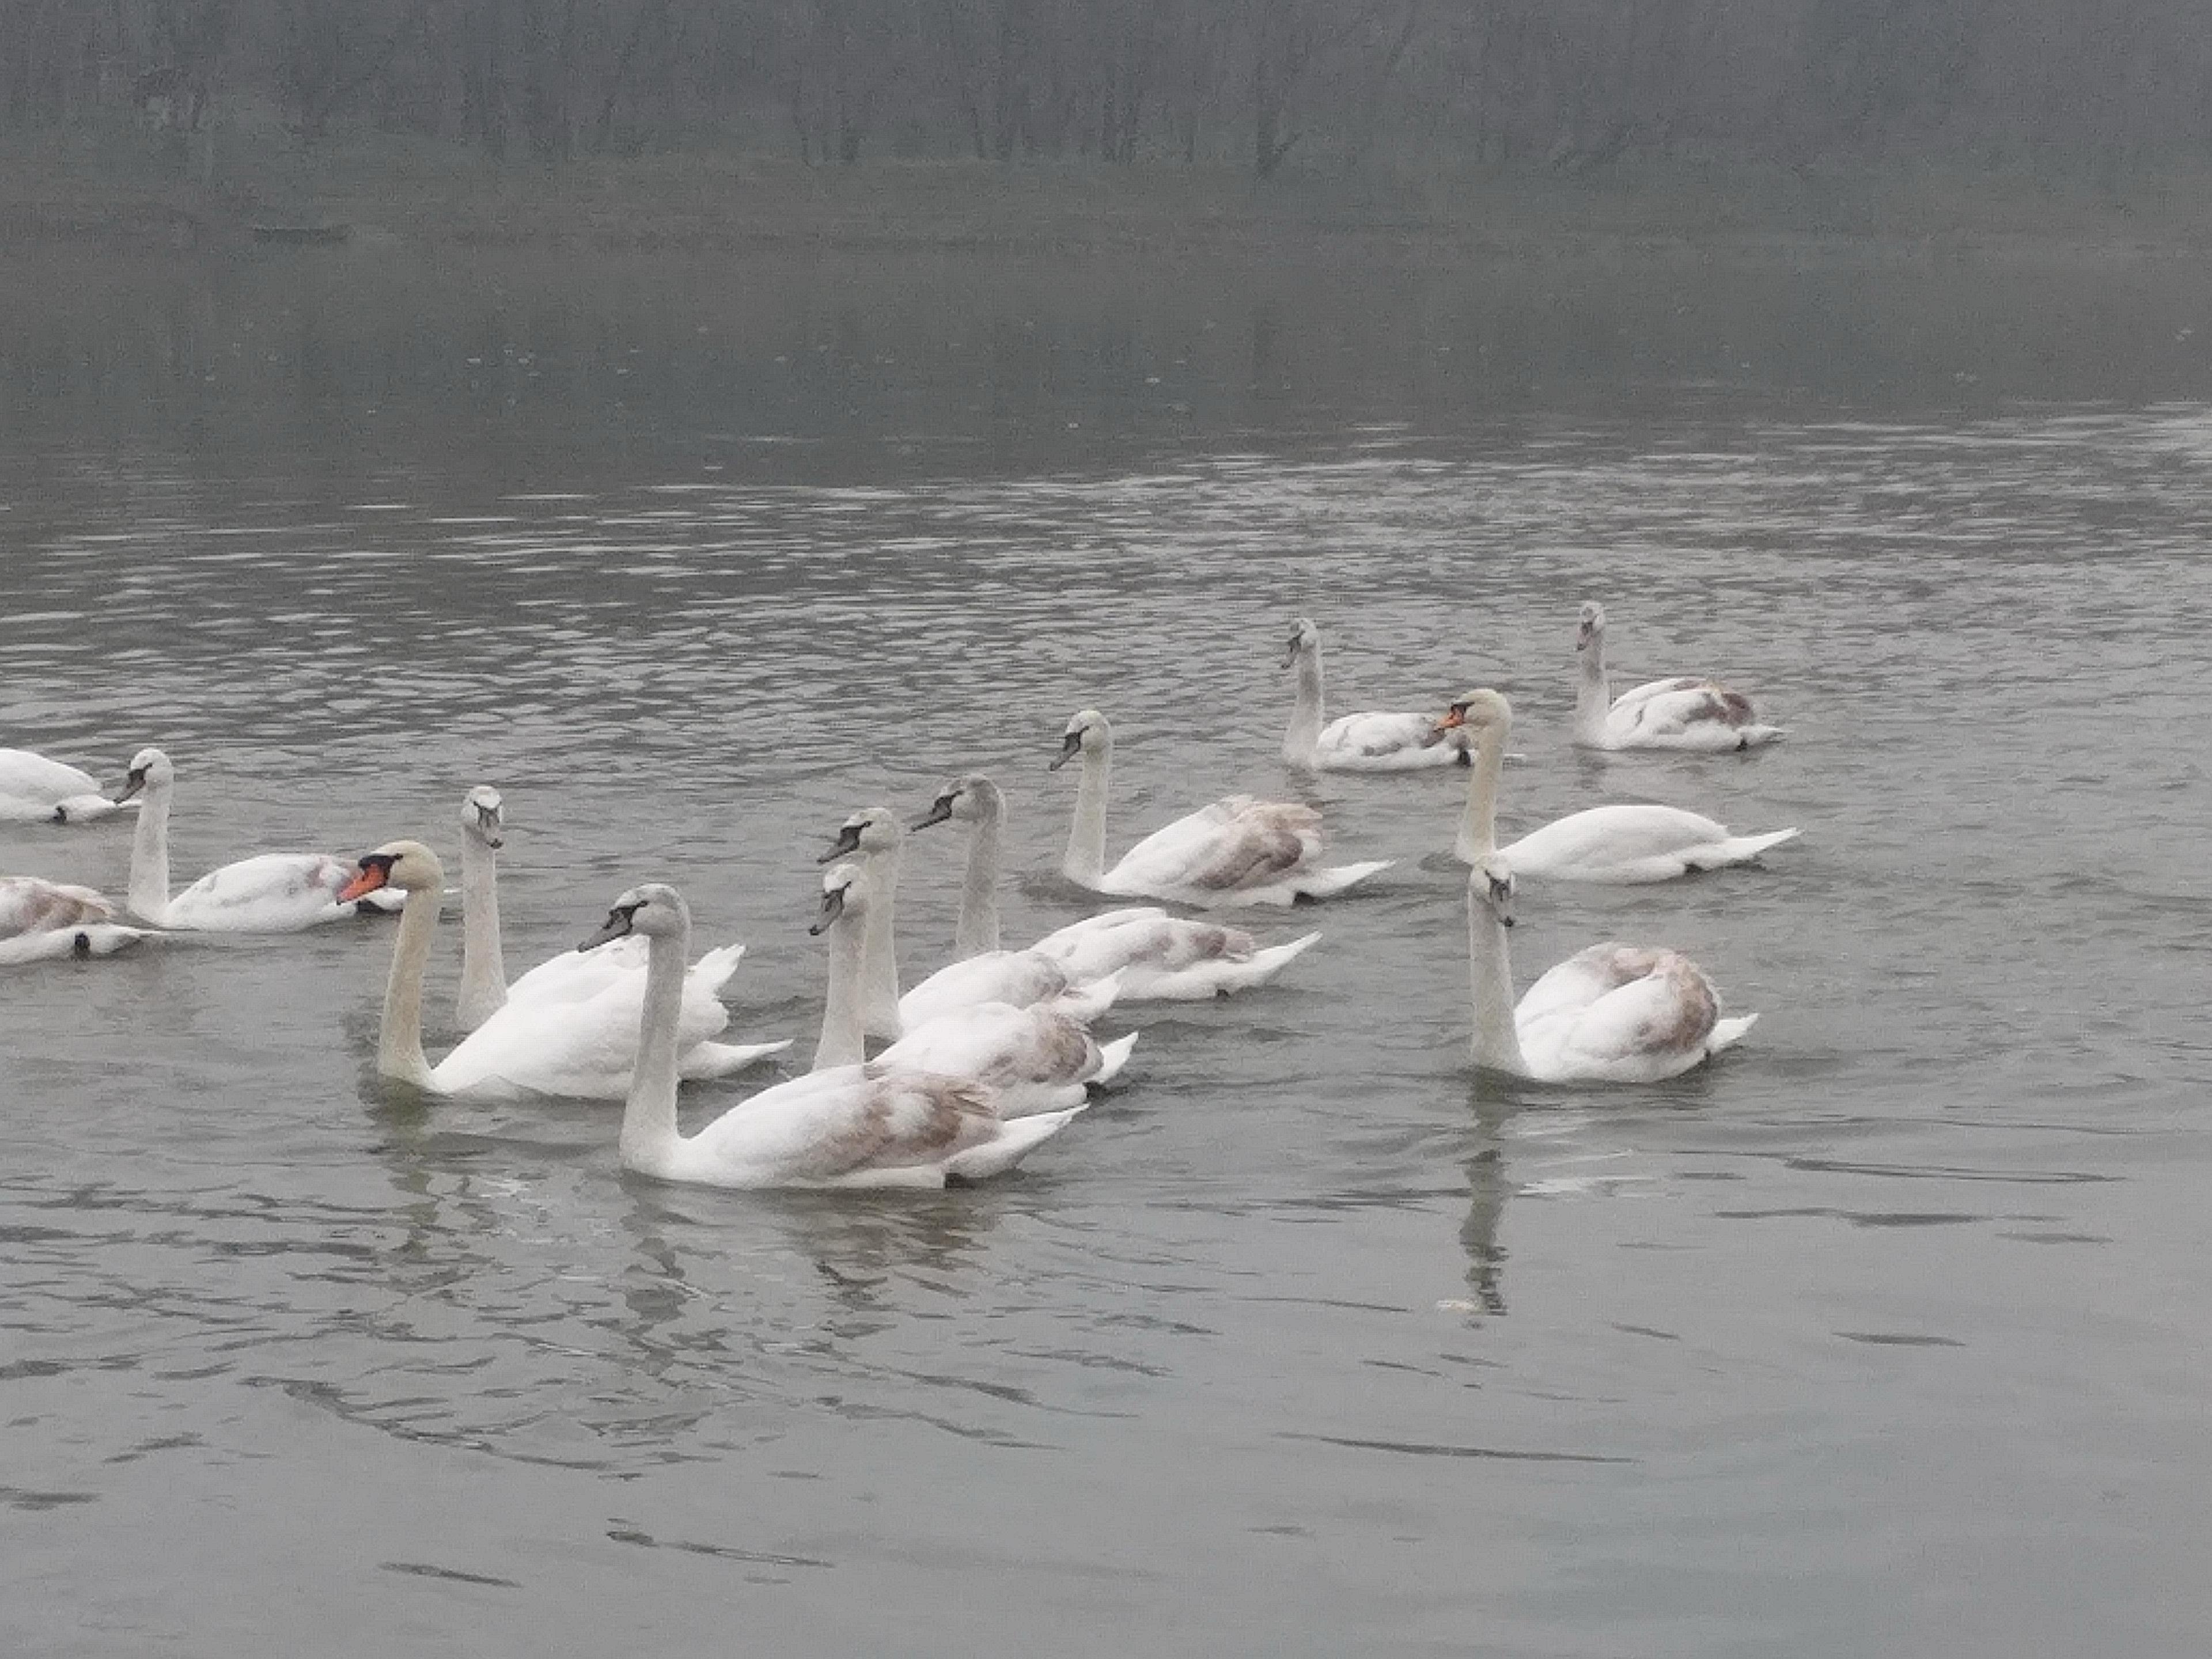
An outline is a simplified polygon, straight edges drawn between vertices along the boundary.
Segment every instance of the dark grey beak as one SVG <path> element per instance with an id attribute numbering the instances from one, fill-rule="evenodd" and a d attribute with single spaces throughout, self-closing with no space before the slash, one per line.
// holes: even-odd
<path id="1" fill-rule="evenodd" d="M 579 952 L 586 951 L 629 934 L 632 931 L 632 910 L 619 908 L 611 911 L 605 925 L 575 947 Z"/>
<path id="2" fill-rule="evenodd" d="M 819 918 L 809 928 L 810 936 L 819 936 L 834 926 L 843 915 L 847 890 L 842 887 L 824 890 Z"/>
<path id="3" fill-rule="evenodd" d="M 1285 669 L 1293 665 L 1297 659 L 1299 653 L 1300 642 L 1297 635 L 1293 635 L 1289 641 L 1281 665 Z"/>
<path id="4" fill-rule="evenodd" d="M 132 769 L 127 775 L 126 783 L 118 795 L 113 798 L 114 804 L 120 805 L 138 793 L 145 786 L 146 775 L 144 769 Z"/>
<path id="5" fill-rule="evenodd" d="M 1082 732 L 1072 730 L 1064 736 L 1060 752 L 1048 765 L 1048 770 L 1057 771 L 1080 753 L 1082 747 Z"/>
<path id="6" fill-rule="evenodd" d="M 841 828 L 837 838 L 831 847 L 819 856 L 817 861 L 818 865 L 825 865 L 860 851 L 860 825 L 848 823 Z"/>
<path id="7" fill-rule="evenodd" d="M 957 798 L 952 793 L 939 796 L 927 811 L 911 823 L 910 830 L 917 830 L 948 821 L 951 818 L 953 804 Z"/>

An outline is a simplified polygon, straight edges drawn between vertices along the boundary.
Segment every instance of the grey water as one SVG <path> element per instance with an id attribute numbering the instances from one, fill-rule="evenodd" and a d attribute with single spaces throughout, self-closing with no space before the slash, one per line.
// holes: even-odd
<path id="1" fill-rule="evenodd" d="M 1123 1083 L 1007 1181 L 928 1196 L 727 1194 L 653 1187 L 617 1170 L 611 1104 L 426 1103 L 373 1074 L 389 924 L 157 945 L 0 978 L 0 1647 L 50 1656 L 590 1652 L 1747 1655 L 2201 1653 L 2212 1627 L 2208 1490 L 2206 689 L 2212 678 L 2212 281 L 2193 270 L 1868 262 L 1831 250 L 1763 265 L 1109 270 L 954 260 L 430 262 L 369 248 L 185 267 L 21 258 L 0 322 L 0 736 L 110 778 L 147 742 L 177 761 L 176 880 L 249 852 L 427 838 L 453 857 L 466 788 L 501 789 L 510 969 L 568 947 L 636 880 L 678 882 L 707 942 L 744 940 L 732 1029 L 811 1043 L 822 983 L 814 857 L 855 806 L 920 811 L 948 775 L 985 769 L 1008 789 L 1016 939 L 1085 913 L 1055 872 L 1073 784 L 1044 770 L 1068 714 L 1095 703 L 1119 729 L 1113 843 L 1231 789 L 1315 799 L 1341 856 L 1397 860 L 1365 892 L 1250 925 L 1325 936 L 1276 986 L 1214 1005 L 1130 1010 L 1144 1036 Z M 1471 1072 L 1456 774 L 1304 780 L 1284 770 L 1282 638 L 1297 611 L 1323 626 L 1334 708 L 1422 707 L 1496 684 L 1521 714 L 1500 816 L 1510 829 L 1607 799 L 1654 799 L 1804 836 L 1759 867 L 1637 890 L 1528 884 L 1512 944 L 1521 979 L 1603 937 L 1680 946 L 1759 1024 L 1722 1063 L 1664 1086 L 1550 1089 Z M 1754 756 L 1583 758 L 1565 746 L 1575 608 L 1603 599 L 1621 675 L 1715 671 L 1759 696 L 1790 735 Z M 0 871 L 124 885 L 128 822 L 0 828 Z M 933 829 L 910 846 L 900 933 L 909 978 L 949 951 L 959 844 Z M 453 937 L 432 979 L 433 1039 L 450 1040 Z M 745 1097 L 741 1080 L 686 1090 L 693 1124 Z"/>

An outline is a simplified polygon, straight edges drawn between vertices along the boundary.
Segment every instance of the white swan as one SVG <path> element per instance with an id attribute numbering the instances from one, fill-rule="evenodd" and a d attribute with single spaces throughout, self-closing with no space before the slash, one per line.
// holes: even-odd
<path id="1" fill-rule="evenodd" d="M 1479 1066 L 1538 1081 L 1650 1082 L 1678 1075 L 1736 1042 L 1755 1024 L 1757 1014 L 1722 1018 L 1717 994 L 1702 970 L 1680 952 L 1608 943 L 1589 947 L 1547 970 L 1515 1005 L 1507 932 L 1513 925 L 1514 875 L 1501 859 L 1492 858 L 1470 871 L 1468 900 L 1474 1019 L 1473 1058 Z"/>
<path id="2" fill-rule="evenodd" d="M 0 747 L 0 822 L 44 822 L 75 823 L 107 817 L 123 809 L 123 804 L 108 799 L 98 780 L 81 769 L 26 750 Z"/>
<path id="3" fill-rule="evenodd" d="M 326 854 L 270 853 L 220 866 L 173 898 L 170 895 L 167 829 L 175 769 L 164 751 L 149 746 L 134 756 L 118 803 L 143 791 L 143 807 L 135 829 L 128 889 L 128 908 L 135 916 L 157 926 L 176 930 L 274 933 L 294 931 L 354 915 L 361 907 L 340 897 L 355 872 L 347 860 Z M 394 908 L 386 901 L 372 901 L 368 908 L 381 910 Z"/>
<path id="4" fill-rule="evenodd" d="M 1009 1118 L 1082 1105 L 1087 1083 L 1105 1084 L 1120 1073 L 1138 1038 L 1134 1032 L 1104 1046 L 1095 1042 L 1083 1022 L 1050 1006 L 1024 1007 L 988 1001 L 930 1021 L 902 1037 L 876 1057 L 879 1065 L 973 1079 L 994 1088 L 999 1115 Z M 862 1001 L 871 883 L 860 866 L 843 862 L 824 877 L 822 914 L 810 932 L 830 936 L 829 983 L 814 1071 L 865 1060 Z"/>
<path id="5" fill-rule="evenodd" d="M 442 904 L 443 867 L 433 852 L 420 842 L 400 840 L 364 855 L 343 896 L 349 901 L 386 889 L 404 896 L 382 1015 L 377 1062 L 379 1073 L 431 1093 L 503 1097 L 526 1093 L 618 1100 L 628 1091 L 638 1052 L 638 1017 L 647 988 L 638 975 L 623 974 L 596 994 L 582 997 L 511 1000 L 434 1067 L 424 1054 L 421 1036 L 423 979 Z M 728 1015 L 718 1001 L 702 1010 L 678 983 L 677 1034 L 684 1073 L 695 1078 L 728 1075 L 789 1044 L 732 1045 L 707 1041 L 723 1028 Z"/>
<path id="6" fill-rule="evenodd" d="M 1099 893 L 1167 899 L 1202 907 L 1290 902 L 1337 894 L 1389 866 L 1388 860 L 1327 867 L 1318 865 L 1323 846 L 1320 813 L 1307 806 L 1231 795 L 1176 820 L 1134 846 L 1109 872 L 1104 867 L 1105 812 L 1111 766 L 1111 726 L 1097 709 L 1085 709 L 1071 720 L 1053 770 L 1079 757 L 1084 768 L 1062 869 L 1069 878 Z"/>
<path id="7" fill-rule="evenodd" d="M 1783 728 L 1759 722 L 1751 699 L 1709 678 L 1681 676 L 1645 683 L 1610 699 L 1604 657 L 1605 615 L 1601 605 L 1589 601 L 1581 607 L 1577 637 L 1578 677 L 1573 740 L 1578 746 L 1606 750 L 1667 749 L 1711 751 L 1744 750 L 1765 744 L 1783 736 Z"/>
<path id="8" fill-rule="evenodd" d="M 899 821 L 888 809 L 878 805 L 856 813 L 842 827 L 837 839 L 817 861 L 825 864 L 858 854 L 866 862 L 874 902 L 869 906 L 863 1016 L 866 1036 L 895 1039 L 937 1018 L 988 1001 L 1024 1007 L 1050 1001 L 1087 1023 L 1112 1006 L 1119 984 L 1109 977 L 1090 982 L 1077 980 L 1056 961 L 1036 952 L 996 950 L 954 962 L 901 995 L 891 920 L 904 837 Z"/>
<path id="9" fill-rule="evenodd" d="M 1265 983 L 1321 938 L 1317 931 L 1283 945 L 1261 947 L 1249 933 L 1209 922 L 1173 917 L 1158 907 L 1127 907 L 1088 918 L 1048 934 L 1029 948 L 1056 961 L 1079 983 L 1120 975 L 1116 1002 L 1201 1000 Z M 949 782 L 913 829 L 951 822 L 968 828 L 969 842 L 956 939 L 956 954 L 964 957 L 999 949 L 1000 932 L 996 898 L 1005 808 L 1002 793 L 992 779 L 973 773 Z"/>
<path id="10" fill-rule="evenodd" d="M 1367 712 L 1341 716 L 1324 725 L 1324 680 L 1319 629 L 1309 617 L 1294 618 L 1284 665 L 1297 668 L 1297 698 L 1281 753 L 1291 766 L 1312 769 L 1355 771 L 1401 771 L 1468 763 L 1462 746 L 1437 741 L 1435 716 L 1418 712 Z"/>
<path id="11" fill-rule="evenodd" d="M 624 1169 L 664 1182 L 731 1188 L 887 1187 L 942 1187 L 949 1178 L 979 1179 L 1004 1172 L 1064 1127 L 1083 1107 L 1005 1121 L 996 1114 L 989 1088 L 972 1081 L 876 1065 L 838 1066 L 779 1085 L 746 1100 L 687 1139 L 679 1133 L 677 1111 L 678 1028 L 690 920 L 681 896 L 671 886 L 651 884 L 626 891 L 582 951 L 637 933 L 649 943 L 647 988 L 635 1041 L 639 1056 L 622 1119 L 617 1154 Z"/>
<path id="12" fill-rule="evenodd" d="M 114 924 L 114 903 L 94 890 L 30 877 L 0 878 L 0 966 L 68 957 L 106 956 L 116 952 L 149 936 L 144 930 Z"/>
<path id="13" fill-rule="evenodd" d="M 1796 828 L 1738 836 L 1709 818 L 1683 810 L 1652 804 L 1618 804 L 1591 808 L 1559 818 L 1498 850 L 1495 840 L 1496 798 L 1512 714 L 1509 701 L 1495 690 L 1470 691 L 1449 707 L 1443 726 L 1473 733 L 1476 757 L 1455 848 L 1460 860 L 1474 866 L 1498 853 L 1517 874 L 1606 883 L 1647 883 L 1746 862 L 1800 834 Z"/>

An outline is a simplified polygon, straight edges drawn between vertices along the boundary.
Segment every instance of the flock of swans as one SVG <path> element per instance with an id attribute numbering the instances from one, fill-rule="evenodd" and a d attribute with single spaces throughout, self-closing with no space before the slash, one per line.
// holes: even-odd
<path id="1" fill-rule="evenodd" d="M 737 1073 L 789 1048 L 788 1041 L 728 1042 L 721 994 L 744 951 L 733 944 L 690 958 L 690 912 L 675 888 L 651 883 L 625 891 L 590 939 L 508 981 L 501 945 L 497 865 L 505 810 L 495 789 L 472 788 L 460 812 L 462 969 L 454 1016 L 461 1039 L 434 1063 L 424 1050 L 424 988 L 447 892 L 445 865 L 424 842 L 397 839 L 360 856 L 272 853 L 225 865 L 173 894 L 167 838 L 177 769 L 161 749 L 141 750 L 112 796 L 91 775 L 27 750 L 0 750 L 0 817 L 74 825 L 137 811 L 126 902 L 41 877 L 0 877 L 0 964 L 106 955 L 166 932 L 284 933 L 376 912 L 399 913 L 375 1060 L 380 1074 L 430 1095 L 469 1097 L 561 1096 L 623 1101 L 617 1154 L 623 1167 L 665 1181 L 728 1188 L 933 1186 L 1003 1172 L 1067 1124 L 1129 1060 L 1138 1034 L 1100 1041 L 1091 1028 L 1111 1010 L 1150 1001 L 1207 999 L 1265 985 L 1317 942 L 1319 933 L 1266 944 L 1243 929 L 1170 911 L 1279 905 L 1341 895 L 1389 866 L 1386 860 L 1326 865 L 1321 812 L 1311 806 L 1231 795 L 1179 817 L 1106 862 L 1113 731 L 1103 714 L 1086 708 L 1068 722 L 1051 769 L 1081 766 L 1061 872 L 1097 895 L 1157 902 L 1092 915 L 1018 950 L 1003 947 L 997 901 L 1007 815 L 1000 790 L 978 773 L 953 779 L 910 824 L 880 805 L 852 815 L 827 852 L 817 933 L 829 946 L 828 988 L 811 1071 L 751 1096 L 689 1137 L 678 1127 L 679 1083 Z M 1747 862 L 1797 835 L 1795 828 L 1741 836 L 1698 814 L 1655 805 L 1605 805 L 1571 814 L 1499 846 L 1495 814 L 1513 713 L 1502 693 L 1474 689 L 1437 714 L 1364 712 L 1326 720 L 1320 629 L 1302 617 L 1287 641 L 1297 690 L 1283 756 L 1297 769 L 1382 773 L 1459 765 L 1469 781 L 1453 851 L 1465 865 L 1475 1063 L 1539 1082 L 1647 1082 L 1680 1074 L 1741 1040 L 1757 1016 L 1726 1017 L 1705 972 L 1679 952 L 1613 943 L 1593 945 L 1550 969 L 1516 1001 L 1507 937 L 1520 878 L 1643 884 Z M 1589 748 L 1717 751 L 1759 747 L 1780 736 L 1739 692 L 1698 676 L 1656 680 L 1611 696 L 1604 664 L 1605 615 L 1588 603 L 1578 617 L 1575 743 Z M 902 993 L 893 923 L 908 836 L 954 824 L 968 841 L 953 962 Z"/>

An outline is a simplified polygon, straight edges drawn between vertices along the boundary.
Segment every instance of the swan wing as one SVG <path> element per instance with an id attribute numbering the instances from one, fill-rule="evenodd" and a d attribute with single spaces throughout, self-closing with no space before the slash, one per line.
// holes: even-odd
<path id="1" fill-rule="evenodd" d="M 293 931 L 352 915 L 354 906 L 339 903 L 338 894 L 356 872 L 346 860 L 319 854 L 269 854 L 235 861 L 211 872 L 170 900 L 161 920 L 170 927 L 204 931 Z"/>
<path id="2" fill-rule="evenodd" d="M 1630 709 L 1655 697 L 1668 694 L 1695 690 L 1710 684 L 1704 678 L 1694 676 L 1678 676 L 1656 679 L 1641 684 L 1621 693 L 1613 698 L 1610 709 L 1616 714 Z"/>
<path id="3" fill-rule="evenodd" d="M 1717 849 L 1730 839 L 1726 827 L 1693 812 L 1654 804 L 1620 804 L 1595 807 L 1555 820 L 1502 849 L 1503 857 L 1516 872 L 1538 875 L 1607 871 L 1655 860 L 1680 860 L 1701 849 Z"/>
<path id="4" fill-rule="evenodd" d="M 533 1093 L 586 1098 L 619 1098 L 626 1092 L 637 1054 L 647 982 L 642 974 L 619 976 L 595 994 L 574 1000 L 542 996 L 507 1002 L 432 1069 L 434 1085 L 443 1093 Z M 693 1048 L 717 1035 L 728 1023 L 727 1009 L 687 978 L 678 1028 L 679 1065 Z"/>
<path id="5" fill-rule="evenodd" d="M 1258 949 L 1255 939 L 1243 930 L 1170 916 L 1163 910 L 1133 912 L 1111 927 L 1080 924 L 1048 937 L 1031 948 L 1058 961 L 1074 981 L 1088 981 L 1127 969 L 1140 975 L 1178 972 L 1205 962 L 1249 962 Z"/>
<path id="6" fill-rule="evenodd" d="M 1006 1003 L 1018 1009 L 1060 996 L 1070 988 L 1073 977 L 1051 957 L 1032 951 L 1000 951 L 967 958 L 939 970 L 906 993 L 898 1003 L 902 1030 L 917 1030 L 935 1019 L 988 1002 Z"/>
<path id="7" fill-rule="evenodd" d="M 115 904 L 93 889 L 55 883 L 33 877 L 0 878 L 0 939 L 71 927 L 81 923 L 112 921 L 117 913 Z"/>
<path id="8" fill-rule="evenodd" d="M 1651 693 L 1630 704 L 1618 700 L 1607 717 L 1607 731 L 1625 742 L 1677 740 L 1692 736 L 1712 740 L 1717 746 L 1732 746 L 1743 732 L 1756 726 L 1756 713 L 1749 697 L 1711 681 L 1690 680 L 1676 684 L 1657 683 L 1637 690 Z"/>
<path id="9" fill-rule="evenodd" d="M 1178 891 L 1218 894 L 1267 886 L 1297 872 L 1320 856 L 1323 845 L 1319 812 L 1303 805 L 1259 802 L 1234 797 L 1237 809 L 1164 842 L 1158 834 L 1131 850 L 1102 884 L 1126 890 Z"/>
<path id="10" fill-rule="evenodd" d="M 1674 951 L 1607 944 L 1580 953 L 1561 967 L 1575 967 L 1573 997 L 1561 996 L 1525 1015 L 1528 998 L 1515 1015 L 1523 1051 L 1533 1067 L 1549 1076 L 1649 1080 L 1674 1074 L 1704 1060 L 1719 1018 L 1718 1000 L 1709 981 L 1687 958 Z"/>
<path id="11" fill-rule="evenodd" d="M 1340 769 L 1403 769 L 1460 763 L 1463 744 L 1433 740 L 1437 716 L 1417 712 L 1368 712 L 1342 716 L 1324 728 L 1316 741 L 1316 759 L 1321 767 Z"/>
<path id="12" fill-rule="evenodd" d="M 1002 1115 L 1017 1115 L 1017 1103 L 1039 1109 L 1054 1103 L 1056 1094 L 1081 1085 L 1100 1072 L 1103 1062 L 1099 1048 L 1082 1023 L 1049 1007 L 1024 1008 L 992 1002 L 934 1020 L 899 1040 L 877 1058 L 878 1065 L 975 1079 L 1001 1091 L 999 1108 Z"/>

